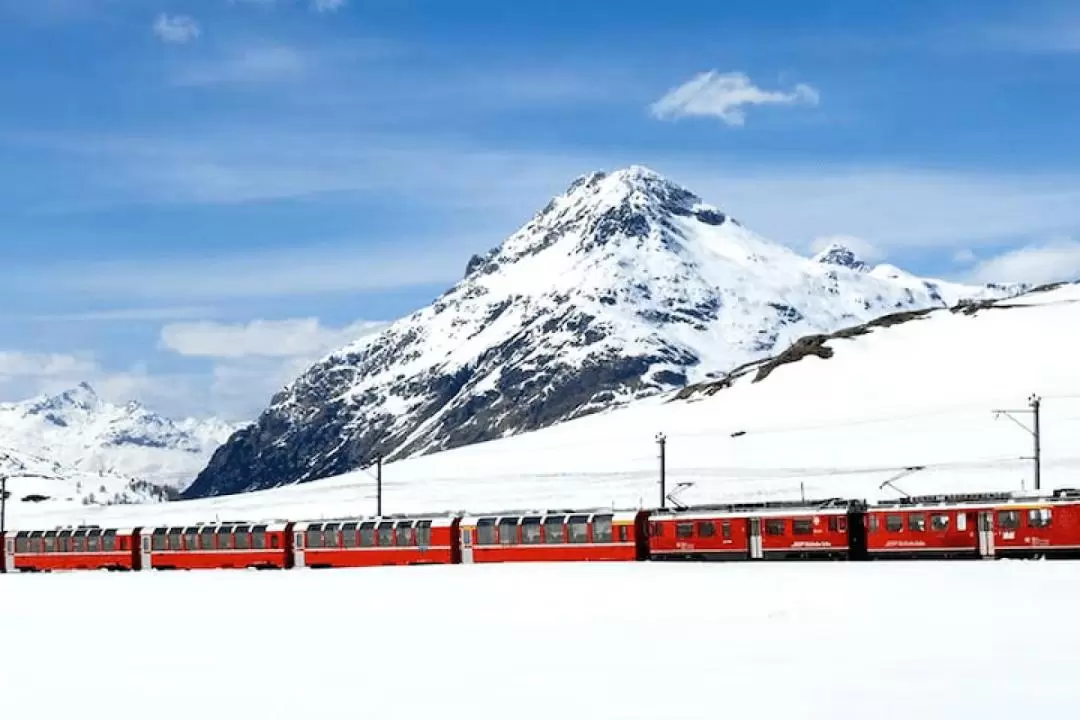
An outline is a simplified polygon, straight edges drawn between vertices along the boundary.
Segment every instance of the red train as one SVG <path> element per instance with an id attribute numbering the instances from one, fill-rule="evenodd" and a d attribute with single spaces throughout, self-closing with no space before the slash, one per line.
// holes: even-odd
<path id="1" fill-rule="evenodd" d="M 3 540 L 1 569 L 5 572 L 71 570 L 136 570 L 254 568 L 269 569 L 545 561 L 746 560 L 868 560 L 908 558 L 1080 557 L 1080 490 L 1059 490 L 1050 495 L 981 494 L 924 496 L 868 504 L 860 500 L 832 499 L 823 501 L 701 506 L 668 510 L 506 512 L 473 516 L 453 514 L 269 523 L 223 523 L 119 529 L 92 527 L 7 532 Z"/>

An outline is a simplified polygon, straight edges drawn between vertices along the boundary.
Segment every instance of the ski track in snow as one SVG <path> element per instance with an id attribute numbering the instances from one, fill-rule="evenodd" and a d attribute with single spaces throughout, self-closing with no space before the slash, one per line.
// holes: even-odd
<path id="1" fill-rule="evenodd" d="M 684 720 L 753 715 L 817 720 L 940 718 L 1067 717 L 1080 700 L 1073 650 L 1080 642 L 1080 624 L 1072 608 L 1080 583 L 1074 562 L 975 561 L 902 563 L 558 564 L 374 568 L 328 571 L 212 571 L 181 573 L 84 573 L 0 577 L 7 626 L 0 661 L 0 699 L 5 717 L 49 718 L 95 716 L 165 720 L 212 716 L 272 718 L 332 717 L 471 718 L 497 713 L 523 720 L 555 717 Z M 1053 620 L 1051 632 L 1041 623 L 1016 622 L 1034 617 Z"/>

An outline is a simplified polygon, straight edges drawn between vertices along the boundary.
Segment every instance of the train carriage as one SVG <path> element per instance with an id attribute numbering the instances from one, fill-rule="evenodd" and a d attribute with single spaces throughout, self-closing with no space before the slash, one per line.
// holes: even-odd
<path id="1" fill-rule="evenodd" d="M 3 545 L 3 568 L 5 572 L 41 572 L 71 570 L 137 570 L 140 559 L 137 542 L 137 531 L 133 529 L 103 528 L 96 526 L 81 526 L 72 528 L 59 528 L 47 531 L 37 530 L 10 531 L 6 533 Z"/>
<path id="2" fill-rule="evenodd" d="M 1080 493 L 1064 489 L 1048 496 L 1019 496 L 1008 493 L 993 493 L 922 496 L 877 503 L 868 509 L 865 521 L 869 556 L 875 559 L 898 558 L 991 558 L 995 557 L 1080 556 Z"/>
<path id="3" fill-rule="evenodd" d="M 460 517 L 432 515 L 353 519 L 298 523 L 292 528 L 294 563 L 296 567 L 326 568 L 335 567 L 357 567 L 389 565 L 451 564 L 459 562 L 458 525 Z"/>
<path id="4" fill-rule="evenodd" d="M 863 506 L 857 501 L 827 500 L 818 502 L 781 502 L 703 506 L 654 513 L 650 516 L 648 527 L 650 557 L 659 560 L 688 560 L 841 559 L 860 556 L 865 545 L 861 531 Z"/>
<path id="5" fill-rule="evenodd" d="M 261 524 L 227 523 L 214 523 L 189 526 L 165 526 L 142 528 L 140 532 L 146 556 L 142 569 L 206 569 L 253 568 L 262 569 L 291 567 L 292 553 L 290 543 L 289 523 L 278 522 Z"/>
<path id="6" fill-rule="evenodd" d="M 461 563 L 549 561 L 632 561 L 647 559 L 647 545 L 645 537 L 646 511 L 542 511 L 505 513 L 463 518 L 460 525 Z"/>

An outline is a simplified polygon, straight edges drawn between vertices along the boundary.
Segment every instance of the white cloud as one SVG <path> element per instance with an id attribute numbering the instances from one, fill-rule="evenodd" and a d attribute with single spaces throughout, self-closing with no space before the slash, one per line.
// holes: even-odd
<path id="1" fill-rule="evenodd" d="M 177 70 L 172 77 L 173 85 L 181 87 L 204 87 L 231 84 L 271 83 L 299 79 L 306 76 L 311 67 L 312 59 L 301 50 L 285 45 L 255 45 L 234 49 L 215 60 L 192 63 Z"/>
<path id="2" fill-rule="evenodd" d="M 98 366 L 91 356 L 47 353 L 29 353 L 17 351 L 0 351 L 0 383 L 33 379 L 49 379 L 79 377 L 97 372 Z"/>
<path id="3" fill-rule="evenodd" d="M 992 282 L 1026 282 L 1036 284 L 1080 280 L 1080 242 L 1069 240 L 1061 240 L 1052 243 L 1022 247 L 979 262 L 971 272 L 971 280 L 981 283 Z"/>
<path id="4" fill-rule="evenodd" d="M 685 83 L 673 89 L 650 106 L 651 114 L 660 119 L 669 119 L 690 116 L 705 116 L 718 117 L 728 125 L 741 126 L 745 123 L 745 107 L 751 105 L 777 104 L 784 105 L 800 104 L 817 105 L 821 99 L 818 91 L 809 85 L 799 84 L 790 92 L 764 90 L 753 84 L 748 76 L 740 72 L 720 73 L 714 70 L 701 73 Z"/>
<path id="5" fill-rule="evenodd" d="M 323 327 L 316 318 L 270 321 L 258 320 L 245 324 L 226 324 L 209 322 L 169 324 L 162 329 L 160 342 L 162 347 L 185 356 L 223 358 L 266 357 L 287 358 L 303 358 L 319 356 L 384 329 L 388 322 L 359 321 L 342 328 Z"/>
<path id="6" fill-rule="evenodd" d="M 852 251 L 861 259 L 866 262 L 877 262 L 884 259 L 886 255 L 884 251 L 865 239 L 849 235 L 828 235 L 815 238 L 811 244 L 810 250 L 814 253 L 820 253 L 833 244 L 843 245 Z"/>
<path id="7" fill-rule="evenodd" d="M 201 30 L 194 18 L 184 15 L 170 15 L 166 13 L 162 13 L 157 16 L 153 25 L 154 34 L 165 43 L 183 44 L 196 39 L 201 35 Z"/>
<path id="8" fill-rule="evenodd" d="M 311 0 L 311 7 L 317 12 L 333 12 L 341 8 L 346 4 L 346 0 Z"/>
<path id="9" fill-rule="evenodd" d="M 973 263 L 977 258 L 976 254 L 969 248 L 961 248 L 954 253 L 953 258 L 954 263 L 961 265 L 967 265 Z"/>

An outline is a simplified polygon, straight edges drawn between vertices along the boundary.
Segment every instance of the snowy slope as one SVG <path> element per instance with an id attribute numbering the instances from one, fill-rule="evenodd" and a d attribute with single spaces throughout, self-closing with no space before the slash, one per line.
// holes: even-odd
<path id="1" fill-rule="evenodd" d="M 1080 487 L 1080 378 L 1075 361 L 1075 327 L 1080 327 L 1080 286 L 1073 285 L 997 303 L 971 313 L 937 310 L 902 323 L 826 342 L 833 353 L 828 359 L 813 355 L 777 367 L 758 383 L 756 371 L 743 374 L 728 387 L 680 401 L 671 393 L 525 434 L 388 464 L 384 468 L 384 511 L 407 512 L 545 507 L 654 506 L 658 503 L 656 432 L 666 432 L 669 489 L 681 482 L 695 483 L 679 497 L 689 503 L 799 498 L 801 488 L 808 496 L 895 497 L 895 492 L 881 484 L 912 465 L 927 468 L 895 482 L 909 493 L 1031 488 L 1031 437 L 1006 418 L 994 419 L 994 408 L 1025 408 L 1029 393 L 1042 394 L 1043 488 Z M 220 518 L 257 519 L 302 519 L 374 513 L 375 482 L 370 473 L 358 472 L 331 479 L 242 495 L 137 507 L 109 508 L 77 516 L 21 506 L 16 522 L 20 527 L 49 526 L 78 519 L 124 525 L 156 520 L 184 523 Z"/>
<path id="2" fill-rule="evenodd" d="M 181 490 L 189 484 L 213 452 L 237 427 L 220 421 L 188 419 L 175 422 L 153 413 L 134 402 L 120 407 L 103 401 L 87 383 L 60 394 L 35 398 L 24 402 L 0 404 L 0 473 L 43 475 L 47 477 L 13 479 L 12 484 L 20 486 L 19 498 L 35 494 L 66 502 L 113 502 L 123 500 L 161 499 L 168 490 Z"/>
<path id="3" fill-rule="evenodd" d="M 493 707 L 515 720 L 550 720 L 553 716 L 602 720 L 713 720 L 730 717 L 785 718 L 791 720 L 942 720 L 1070 717 L 1080 698 L 1075 672 L 1080 625 L 1074 608 L 1080 579 L 1072 562 L 941 562 L 929 563 L 552 563 L 268 572 L 96 573 L 2 576 L 6 653 L 0 653 L 0 693 L 6 718 L 75 718 L 102 707 L 107 718 L 171 720 L 211 717 L 286 719 L 327 717 L 474 720 Z M 89 650 L 115 682 L 92 672 L 47 672 L 74 647 Z M 225 671 L 208 670 L 209 658 L 224 648 L 241 657 Z M 466 662 L 426 661 L 441 648 L 453 648 Z M 214 598 L 174 611 L 179 599 Z M 305 656 L 282 663 L 273 653 Z"/>
<path id="4" fill-rule="evenodd" d="M 317 364 L 276 397 L 255 425 L 233 437 L 215 456 L 186 494 L 197 497 L 260 489 L 337 474 L 366 465 L 376 457 L 401 458 L 529 431 L 705 379 L 743 362 L 769 355 L 804 334 L 831 330 L 898 310 L 951 305 L 963 298 L 1001 297 L 1017 288 L 960 286 L 920 279 L 891 268 L 868 269 L 844 248 L 832 248 L 817 258 L 804 258 L 784 246 L 761 238 L 718 209 L 647 168 L 633 167 L 610 174 L 596 173 L 580 178 L 496 249 L 469 262 L 465 278 L 431 305 Z"/>

